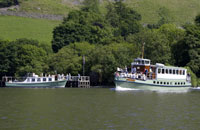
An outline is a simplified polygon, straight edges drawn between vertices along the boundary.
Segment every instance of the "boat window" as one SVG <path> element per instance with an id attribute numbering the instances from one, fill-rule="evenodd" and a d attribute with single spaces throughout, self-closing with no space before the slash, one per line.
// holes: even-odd
<path id="1" fill-rule="evenodd" d="M 49 81 L 52 81 L 52 78 L 49 78 Z"/>
<path id="2" fill-rule="evenodd" d="M 180 75 L 182 75 L 182 70 L 179 70 Z"/>
<path id="3" fill-rule="evenodd" d="M 36 80 L 40 82 L 42 80 L 39 78 Z"/>
<path id="4" fill-rule="evenodd" d="M 185 86 L 185 81 L 184 84 Z"/>
<path id="5" fill-rule="evenodd" d="M 169 85 L 169 82 L 167 82 L 167 85 Z"/>
<path id="6" fill-rule="evenodd" d="M 178 85 L 180 85 L 180 82 L 178 82 Z"/>
<path id="7" fill-rule="evenodd" d="M 43 78 L 43 81 L 46 81 L 46 78 Z"/>
<path id="8" fill-rule="evenodd" d="M 164 74 L 165 70 L 166 69 L 162 69 L 162 74 Z"/>
<path id="9" fill-rule="evenodd" d="M 178 70 L 176 70 L 176 74 L 178 75 Z"/>
<path id="10" fill-rule="evenodd" d="M 177 82 L 175 82 L 175 85 L 177 85 Z"/>
<path id="11" fill-rule="evenodd" d="M 163 83 L 166 84 L 166 82 Z"/>
<path id="12" fill-rule="evenodd" d="M 144 64 L 144 60 L 142 60 L 142 64 Z"/>
<path id="13" fill-rule="evenodd" d="M 185 75 L 185 70 L 183 70 L 183 75 Z"/>
<path id="14" fill-rule="evenodd" d="M 159 84 L 158 80 L 157 83 L 158 84 Z"/>
<path id="15" fill-rule="evenodd" d="M 166 74 L 168 74 L 168 69 L 166 69 Z"/>
<path id="16" fill-rule="evenodd" d="M 30 82 L 30 79 L 28 77 L 27 82 Z"/>
<path id="17" fill-rule="evenodd" d="M 32 82 L 35 82 L 35 78 L 32 78 Z"/>
<path id="18" fill-rule="evenodd" d="M 157 81 L 153 81 L 154 85 L 156 82 Z"/>
<path id="19" fill-rule="evenodd" d="M 145 64 L 149 64 L 149 61 L 145 61 Z"/>
<path id="20" fill-rule="evenodd" d="M 162 82 L 159 83 L 162 84 Z"/>
<path id="21" fill-rule="evenodd" d="M 161 69 L 159 67 L 158 72 L 159 73 L 161 73 Z"/>
<path id="22" fill-rule="evenodd" d="M 169 74 L 172 74 L 172 70 L 170 68 L 169 70 Z"/>
<path id="23" fill-rule="evenodd" d="M 170 85 L 172 85 L 172 82 L 170 82 Z"/>
<path id="24" fill-rule="evenodd" d="M 173 70 L 173 74 L 175 74 L 175 70 Z"/>
<path id="25" fill-rule="evenodd" d="M 183 83 L 184 82 L 181 82 L 181 86 Z"/>

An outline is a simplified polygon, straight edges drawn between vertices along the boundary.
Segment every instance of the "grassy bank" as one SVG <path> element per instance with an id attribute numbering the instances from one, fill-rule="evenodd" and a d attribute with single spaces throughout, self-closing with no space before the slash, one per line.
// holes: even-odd
<path id="1" fill-rule="evenodd" d="M 167 8 L 174 19 L 174 22 L 178 24 L 182 24 L 190 22 L 192 22 L 195 16 L 199 13 L 200 4 L 199 0 L 189 0 L 191 1 L 185 0 L 126 0 L 126 2 L 130 7 L 135 9 L 136 10 L 141 14 L 143 19 L 142 22 L 145 23 L 155 23 L 157 22 L 159 18 L 158 13 L 158 8 L 163 7 Z M 59 14 L 66 15 L 70 10 L 77 9 L 81 6 L 81 0 L 21 0 L 21 4 L 20 11 L 33 12 L 39 13 L 54 14 Z M 105 10 L 105 6 L 108 2 L 108 0 L 101 0 L 101 10 Z"/>
<path id="2" fill-rule="evenodd" d="M 46 42 L 50 44 L 50 43 L 52 39 L 52 32 L 54 27 L 58 25 L 62 21 L 55 21 L 39 19 L 25 18 L 21 17 L 9 16 L 0 16 L 0 37 L 6 40 L 14 40 L 20 38 L 36 39 L 37 40 L 41 42 Z"/>

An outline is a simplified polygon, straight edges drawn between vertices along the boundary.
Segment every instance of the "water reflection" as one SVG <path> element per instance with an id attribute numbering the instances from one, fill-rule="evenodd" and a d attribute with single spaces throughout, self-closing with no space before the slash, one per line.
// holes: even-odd
<path id="1" fill-rule="evenodd" d="M 198 89 L 191 89 L 193 88 L 185 89 L 181 89 L 167 88 L 161 88 L 150 90 L 143 90 L 132 88 L 123 88 L 118 86 L 115 88 L 110 89 L 118 92 L 121 92 L 126 91 L 124 92 L 130 91 L 134 91 L 139 92 L 137 91 L 142 92 L 140 91 L 147 92 L 147 91 L 150 92 L 165 93 L 187 93 Z M 198 90 L 200 91 L 200 87 Z"/>

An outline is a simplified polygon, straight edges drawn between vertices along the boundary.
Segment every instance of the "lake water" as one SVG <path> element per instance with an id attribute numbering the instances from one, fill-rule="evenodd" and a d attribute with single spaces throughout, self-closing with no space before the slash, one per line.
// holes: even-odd
<path id="1" fill-rule="evenodd" d="M 3 130 L 73 130 L 145 130 L 200 130 L 200 91 L 186 92 L 156 92 L 146 91 L 113 89 L 103 88 L 86 89 L 72 88 L 45 89 L 33 88 L 29 89 L 25 88 L 0 88 L 0 129 Z"/>

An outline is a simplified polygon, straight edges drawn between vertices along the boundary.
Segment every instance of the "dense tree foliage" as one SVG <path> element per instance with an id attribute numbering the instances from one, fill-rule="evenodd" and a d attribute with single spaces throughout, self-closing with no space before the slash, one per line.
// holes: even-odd
<path id="1" fill-rule="evenodd" d="M 120 1 L 117 1 L 113 4 L 110 3 L 107 7 L 108 11 L 107 10 L 106 18 L 107 20 L 114 29 L 114 36 L 122 36 L 126 38 L 129 34 L 133 34 L 139 32 L 141 25 L 140 26 L 139 22 L 141 19 L 141 15 L 132 9 L 126 6 L 122 1 L 123 0 L 118 0 Z"/>
<path id="2" fill-rule="evenodd" d="M 0 8 L 4 7 L 8 7 L 14 5 L 18 5 L 19 4 L 18 0 L 0 0 Z"/>
<path id="3" fill-rule="evenodd" d="M 39 45 L 37 41 L 25 39 L 18 39 L 18 40 L 11 42 L 5 41 L 1 41 L 0 52 L 0 58 L 1 56 L 0 65 L 0 70 L 1 76 L 7 75 L 12 76 L 23 76 L 27 73 L 29 72 L 33 72 L 39 74 L 46 71 L 48 68 L 45 61 L 46 61 L 47 55 L 46 51 L 42 48 Z"/>
<path id="4" fill-rule="evenodd" d="M 91 5 L 99 6 L 97 0 L 95 1 L 87 0 L 86 3 L 89 3 L 84 7 L 80 10 L 73 11 L 69 13 L 68 17 L 65 18 L 62 24 L 55 28 L 53 32 L 52 48 L 54 52 L 56 52 L 64 46 L 71 44 L 69 43 L 79 42 L 83 42 L 85 41 L 90 43 L 99 44 L 106 44 L 113 39 L 116 39 L 113 37 L 121 37 L 124 39 L 130 34 L 138 33 L 141 27 L 142 26 L 138 23 L 141 19 L 141 15 L 132 9 L 127 7 L 121 0 L 114 3 L 110 3 L 110 6 L 108 6 L 108 10 L 106 16 L 105 16 L 101 13 L 98 11 L 94 11 L 94 6 Z"/>

